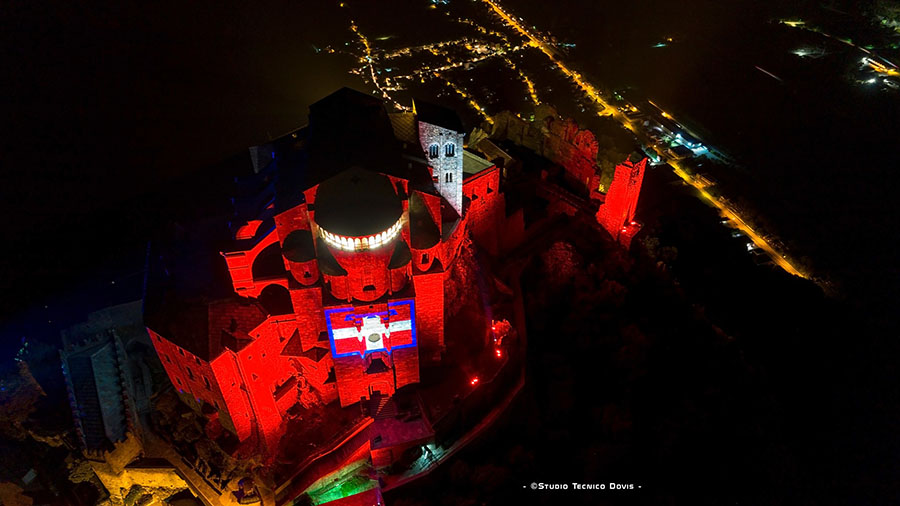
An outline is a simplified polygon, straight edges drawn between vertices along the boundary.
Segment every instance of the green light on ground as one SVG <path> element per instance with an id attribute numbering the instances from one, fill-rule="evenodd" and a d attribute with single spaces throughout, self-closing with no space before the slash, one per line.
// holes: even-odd
<path id="1" fill-rule="evenodd" d="M 309 494 L 315 505 L 319 505 L 361 493 L 372 489 L 375 485 L 374 481 L 367 477 L 359 476 L 354 476 L 349 479 L 335 484 L 326 489 L 320 489 L 320 490 Z"/>
<path id="2" fill-rule="evenodd" d="M 348 465 L 321 479 L 317 483 L 325 483 L 317 488 L 308 489 L 306 493 L 315 505 L 319 505 L 368 491 L 375 487 L 375 481 L 369 477 L 370 466 L 364 461 L 358 461 Z"/>

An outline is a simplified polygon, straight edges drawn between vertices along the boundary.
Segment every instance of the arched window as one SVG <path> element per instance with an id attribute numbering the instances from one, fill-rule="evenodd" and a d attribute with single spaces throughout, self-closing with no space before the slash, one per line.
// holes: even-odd
<path id="1" fill-rule="evenodd" d="M 445 175 L 445 183 L 449 183 L 453 182 L 453 173 L 451 172 L 446 172 Z"/>
<path id="2" fill-rule="evenodd" d="M 433 159 L 433 158 L 437 158 L 439 155 L 439 145 L 435 143 L 429 146 L 429 157 Z"/>
<path id="3" fill-rule="evenodd" d="M 445 156 L 448 157 L 453 157 L 455 154 L 455 145 L 451 143 L 449 143 L 445 145 Z"/>

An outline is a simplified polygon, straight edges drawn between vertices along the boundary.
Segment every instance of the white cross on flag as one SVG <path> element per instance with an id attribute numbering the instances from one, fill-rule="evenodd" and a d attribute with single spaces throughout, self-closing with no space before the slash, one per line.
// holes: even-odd
<path id="1" fill-rule="evenodd" d="M 415 345 L 415 333 L 411 300 L 391 303 L 387 312 L 362 314 L 355 313 L 353 308 L 326 310 L 326 316 L 333 349 L 333 356 L 337 357 L 358 354 L 362 356 L 373 351 L 386 351 L 390 353 L 393 349 Z"/>

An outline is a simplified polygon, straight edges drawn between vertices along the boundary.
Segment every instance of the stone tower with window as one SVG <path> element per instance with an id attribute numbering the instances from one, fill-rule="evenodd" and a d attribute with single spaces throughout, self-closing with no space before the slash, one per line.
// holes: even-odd
<path id="1" fill-rule="evenodd" d="M 463 143 L 464 136 L 462 124 L 455 112 L 435 105 L 417 101 L 414 105 L 414 110 L 417 116 L 419 138 L 429 165 L 433 170 L 433 178 L 436 189 L 450 204 L 461 217 L 462 215 Z"/>

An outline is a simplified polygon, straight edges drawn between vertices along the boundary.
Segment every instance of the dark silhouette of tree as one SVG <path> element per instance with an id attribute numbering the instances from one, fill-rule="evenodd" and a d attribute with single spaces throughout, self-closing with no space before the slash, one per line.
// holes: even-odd
<path id="1" fill-rule="evenodd" d="M 32 376 L 27 364 L 21 360 L 17 360 L 15 370 L 8 372 L 0 381 L 0 431 L 7 437 L 20 441 L 24 440 L 28 435 L 27 423 L 29 418 L 37 409 L 38 400 L 45 395 L 43 391 Z"/>
<path id="2" fill-rule="evenodd" d="M 540 257 L 542 262 L 542 276 L 547 282 L 550 288 L 558 288 L 571 281 L 577 273 L 582 261 L 580 256 L 575 250 L 574 246 L 566 242 L 558 241 L 550 246 L 545 252 L 541 253 Z"/>

